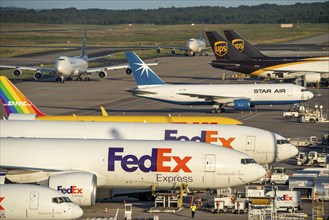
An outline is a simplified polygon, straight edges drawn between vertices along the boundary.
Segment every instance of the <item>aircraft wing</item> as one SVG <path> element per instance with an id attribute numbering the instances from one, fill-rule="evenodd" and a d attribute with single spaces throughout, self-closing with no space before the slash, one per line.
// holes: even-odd
<path id="1" fill-rule="evenodd" d="M 55 69 L 51 68 L 36 67 L 22 66 L 12 66 L 4 65 L 0 65 L 0 68 L 13 69 L 29 70 L 34 71 L 38 70 L 42 72 L 55 73 Z"/>
<path id="2" fill-rule="evenodd" d="M 234 101 L 235 100 L 244 99 L 248 99 L 250 98 L 241 97 L 237 97 L 219 96 L 215 96 L 199 94 L 185 93 L 179 93 L 177 94 L 182 95 L 204 99 L 205 101 L 209 101 L 221 104 L 230 103 Z"/>
<path id="3" fill-rule="evenodd" d="M 87 71 L 89 73 L 97 72 L 103 70 L 103 71 L 110 70 L 126 69 L 130 68 L 128 64 L 124 65 L 118 65 L 103 67 L 88 68 Z M 154 63 L 147 63 L 148 66 L 154 66 L 159 64 L 156 62 Z"/>

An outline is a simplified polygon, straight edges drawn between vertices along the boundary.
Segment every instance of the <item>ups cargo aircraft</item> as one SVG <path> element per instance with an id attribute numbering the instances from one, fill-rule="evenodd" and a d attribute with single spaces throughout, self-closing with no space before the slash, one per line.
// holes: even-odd
<path id="1" fill-rule="evenodd" d="M 262 53 L 253 45 L 249 42 L 237 32 L 234 30 L 224 30 L 224 33 L 227 40 L 232 43 L 232 45 L 243 53 L 250 58 L 258 60 L 292 60 L 296 61 L 301 60 L 328 60 L 329 58 L 328 56 L 283 56 L 285 57 L 279 56 L 275 56 L 273 57 L 267 56 Z"/>
<path id="2" fill-rule="evenodd" d="M 23 184 L 0 184 L 0 219 L 8 219 L 12 220 L 23 219 L 76 219 L 80 218 L 83 214 L 83 210 L 77 205 L 72 202 L 67 196 L 62 193 L 50 188 L 35 185 Z"/>
<path id="3" fill-rule="evenodd" d="M 77 204 L 83 206 L 89 206 L 95 204 L 97 188 L 121 188 L 148 189 L 152 187 L 161 190 L 175 189 L 179 188 L 181 183 L 188 184 L 188 188 L 192 190 L 201 190 L 216 189 L 244 185 L 260 178 L 265 175 L 265 169 L 249 156 L 240 152 L 227 148 L 214 146 L 210 144 L 178 141 L 115 140 L 94 140 L 70 139 L 0 138 L 1 149 L 0 162 L 0 168 L 8 170 L 6 177 L 14 182 L 39 182 L 47 180 L 49 187 L 64 193 Z M 14 171 L 12 176 L 10 170 Z M 15 171 L 19 171 L 15 176 Z"/>
<path id="4" fill-rule="evenodd" d="M 247 154 L 253 158 L 260 164 L 267 164 L 284 160 L 297 155 L 298 149 L 285 138 L 275 133 L 264 130 L 246 126 L 226 125 L 195 124 L 195 125 L 188 124 L 136 123 L 118 123 L 96 122 L 48 121 L 14 120 L 0 120 L 0 130 L 1 138 L 7 137 L 44 138 L 58 138 L 109 139 L 136 139 L 143 140 L 190 141 L 203 142 L 237 150 Z"/>
<path id="5" fill-rule="evenodd" d="M 329 74 L 329 59 L 324 57 L 322 58 L 296 59 L 277 59 L 251 58 L 247 56 L 235 47 L 242 47 L 242 43 L 235 42 L 235 46 L 234 46 L 218 33 L 213 31 L 214 32 L 206 32 L 206 34 L 214 52 L 216 59 L 210 63 L 213 67 L 238 72 L 248 74 L 255 76 L 264 78 L 281 80 L 303 78 L 306 83 L 315 83 L 320 82 L 321 78 L 328 78 Z M 256 55 L 260 57 L 260 54 Z"/>
<path id="6" fill-rule="evenodd" d="M 247 110 L 258 105 L 273 105 L 294 104 L 309 100 L 313 97 L 313 94 L 303 87 L 291 84 L 224 84 L 190 84 L 174 85 L 168 84 L 163 81 L 133 52 L 126 52 L 126 56 L 129 64 L 133 72 L 133 75 L 137 84 L 137 88 L 126 90 L 136 96 L 174 104 L 191 105 L 213 105 L 212 113 L 217 112 L 217 113 L 225 111 L 224 107 L 230 107 L 239 110 Z"/>
<path id="7" fill-rule="evenodd" d="M 132 122 L 155 123 L 169 123 L 192 124 L 244 124 L 240 121 L 232 118 L 223 117 L 201 116 L 170 116 L 152 115 L 130 116 L 126 115 L 122 116 L 108 116 L 108 115 L 103 107 L 101 106 L 102 116 L 89 116 L 67 115 L 53 116 L 44 114 L 13 84 L 4 76 L 0 76 L 0 99 L 7 115 L 8 119 L 25 120 L 53 120 L 76 121 L 97 121 L 120 122 Z"/>
<path id="8" fill-rule="evenodd" d="M 49 68 L 26 66 L 18 66 L 0 65 L 1 68 L 5 68 L 14 69 L 13 74 L 16 78 L 22 75 L 22 70 L 31 70 L 36 71 L 33 76 L 35 80 L 41 79 L 44 73 L 54 74 L 58 75 L 57 81 L 64 83 L 66 77 L 68 81 L 75 77 L 78 80 L 82 80 L 82 75 L 86 75 L 85 80 L 90 80 L 90 74 L 97 72 L 98 78 L 102 79 L 107 77 L 107 70 L 111 70 L 124 69 L 126 74 L 131 74 L 131 71 L 128 65 L 121 65 L 102 67 L 95 67 L 89 68 L 89 62 L 98 59 L 105 57 L 101 57 L 89 58 L 86 52 L 86 31 L 85 31 L 83 39 L 82 47 L 80 56 L 70 57 L 65 56 L 61 56 L 56 60 L 54 68 Z M 157 65 L 157 63 L 152 63 L 149 65 Z"/>

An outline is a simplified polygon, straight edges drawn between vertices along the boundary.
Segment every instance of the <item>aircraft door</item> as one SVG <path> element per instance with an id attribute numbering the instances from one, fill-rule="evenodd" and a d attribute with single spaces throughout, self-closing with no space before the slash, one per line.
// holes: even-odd
<path id="1" fill-rule="evenodd" d="M 33 191 L 31 192 L 30 193 L 30 200 L 29 205 L 30 203 L 30 209 L 33 210 L 37 210 L 39 206 L 39 192 Z"/>
<path id="2" fill-rule="evenodd" d="M 216 168 L 216 155 L 210 154 L 206 154 L 205 159 L 205 172 L 215 172 Z"/>
<path id="3" fill-rule="evenodd" d="M 246 143 L 246 153 L 251 156 L 254 156 L 255 150 L 255 136 L 247 136 Z"/>

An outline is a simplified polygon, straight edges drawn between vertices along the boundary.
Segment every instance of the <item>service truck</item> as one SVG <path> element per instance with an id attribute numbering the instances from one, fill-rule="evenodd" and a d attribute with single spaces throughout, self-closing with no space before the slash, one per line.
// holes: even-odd
<path id="1" fill-rule="evenodd" d="M 301 195 L 299 191 L 280 190 L 276 190 L 276 192 L 274 191 L 267 192 L 266 195 L 269 196 L 274 197 L 275 193 L 276 195 L 276 199 L 275 200 L 278 211 L 284 211 L 293 212 L 298 209 L 299 210 L 303 209 L 302 208 L 302 206 Z"/>

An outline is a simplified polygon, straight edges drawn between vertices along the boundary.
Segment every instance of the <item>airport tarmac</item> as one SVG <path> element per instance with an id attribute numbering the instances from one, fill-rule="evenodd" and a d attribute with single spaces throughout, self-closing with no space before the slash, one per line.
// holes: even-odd
<path id="1" fill-rule="evenodd" d="M 126 90 L 136 86 L 133 77 L 125 74 L 123 70 L 108 71 L 108 79 L 100 80 L 94 75 L 91 81 L 68 81 L 63 84 L 55 82 L 55 77 L 47 77 L 38 82 L 31 79 L 19 80 L 13 80 L 14 84 L 43 112 L 50 115 L 62 115 L 75 113 L 81 115 L 100 115 L 99 105 L 105 106 L 109 115 L 141 115 L 145 114 L 166 115 L 211 115 L 212 106 L 180 106 L 131 96 Z M 203 83 L 208 84 L 251 83 L 265 83 L 261 80 L 254 80 L 238 81 L 229 77 L 234 73 L 226 71 L 225 75 L 227 76 L 226 80 L 222 80 L 223 71 L 212 67 L 208 64 L 215 57 L 207 56 L 185 57 L 181 56 L 157 58 L 159 65 L 151 68 L 167 83 Z M 229 110 L 221 115 L 238 119 L 247 125 L 275 132 L 285 137 L 316 136 L 320 138 L 325 133 L 329 133 L 328 123 L 301 123 L 283 119 L 282 113 L 288 110 L 289 106 L 256 106 L 254 110 L 241 112 Z M 84 208 L 85 213 L 83 218 L 107 218 L 114 217 L 116 209 L 120 207 L 119 219 L 123 219 L 123 205 L 125 201 L 133 204 L 133 219 L 153 219 L 154 214 L 145 212 L 153 203 L 124 198 L 111 200 L 107 203 L 101 203 L 89 208 Z M 306 104 L 311 107 L 317 104 L 323 106 L 324 114 L 328 115 L 329 99 L 329 88 L 316 89 L 309 88 L 312 92 L 322 94 L 317 96 Z M 197 210 L 196 219 L 247 219 L 247 214 L 238 215 L 232 214 L 214 214 Z M 186 206 L 182 211 L 174 214 L 161 214 L 159 219 L 190 219 L 190 207 Z M 277 165 L 287 166 L 291 170 L 298 168 L 294 165 L 294 158 Z M 304 203 L 302 212 L 311 213 L 311 203 Z M 32 57 L 39 60 L 43 57 Z M 152 62 L 156 59 L 151 59 L 147 62 Z M 109 208 L 106 214 L 104 209 Z"/>

